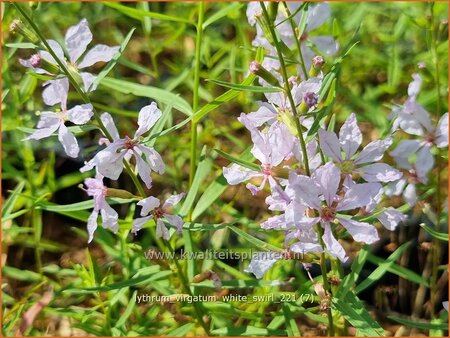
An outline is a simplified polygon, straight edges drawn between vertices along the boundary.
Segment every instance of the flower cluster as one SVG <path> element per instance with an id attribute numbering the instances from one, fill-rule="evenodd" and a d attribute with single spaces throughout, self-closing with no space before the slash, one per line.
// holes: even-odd
<path id="1" fill-rule="evenodd" d="M 259 171 L 236 164 L 223 168 L 223 173 L 230 186 L 245 182 L 252 195 L 259 194 L 269 182 L 269 194 L 265 199 L 268 210 L 277 213 L 261 224 L 261 228 L 268 230 L 279 230 L 285 233 L 285 247 L 288 252 L 307 254 L 327 254 L 344 262 L 349 258 L 339 239 L 350 237 L 356 242 L 370 244 L 379 240 L 378 230 L 373 222 L 377 220 L 388 230 L 393 230 L 407 218 L 403 213 L 392 207 L 384 207 L 385 198 L 399 193 L 407 186 L 404 193 L 405 200 L 412 206 L 416 201 L 414 184 L 425 183 L 428 175 L 433 166 L 433 147 L 446 147 L 448 143 L 448 114 L 443 115 L 435 128 L 428 113 L 416 101 L 421 81 L 417 73 L 408 90 L 409 98 L 404 105 L 395 109 L 391 115 L 393 122 L 393 133 L 385 138 L 364 142 L 355 112 L 349 115 L 336 134 L 325 123 L 324 119 L 315 120 L 316 112 L 324 105 L 318 99 L 324 77 L 323 73 L 312 70 L 322 69 L 324 61 L 322 56 L 312 57 L 302 45 L 303 56 L 308 56 L 309 78 L 297 68 L 297 73 L 288 78 L 290 91 L 270 92 L 265 94 L 267 102 L 258 102 L 258 109 L 248 114 L 242 113 L 238 119 L 250 133 L 253 144 L 251 152 L 260 163 Z M 249 70 L 260 77 L 260 84 L 264 87 L 286 88 L 286 76 L 278 73 L 280 66 L 275 45 L 281 43 L 291 47 L 296 37 L 286 19 L 290 13 L 295 13 L 298 4 L 290 4 L 288 10 L 276 15 L 272 24 L 280 41 L 273 43 L 273 36 L 268 38 L 260 3 L 249 3 L 247 11 L 249 23 L 256 26 L 257 35 L 252 44 L 266 48 L 266 60 L 261 64 L 253 61 Z M 324 22 L 329 15 L 329 8 L 325 3 L 309 6 L 305 32 L 312 30 Z M 254 273 L 259 279 L 281 257 L 271 259 L 255 258 L 246 271 Z M 385 155 L 394 143 L 393 137 L 398 129 L 419 138 L 412 140 L 403 140 L 389 153 L 398 165 L 399 170 L 384 161 Z M 316 45 L 326 56 L 337 52 L 337 44 L 329 37 L 316 40 Z M 291 16 L 297 24 L 301 14 Z M 312 126 L 318 123 L 320 128 L 311 131 Z M 300 43 L 308 37 L 301 36 Z"/>
<path id="2" fill-rule="evenodd" d="M 405 175 L 388 186 L 385 192 L 390 196 L 398 195 L 402 194 L 406 202 L 412 207 L 417 201 L 416 184 L 426 184 L 428 180 L 428 175 L 434 166 L 435 161 L 433 153 L 433 148 L 443 148 L 448 147 L 448 112 L 441 117 L 436 125 L 434 125 L 429 113 L 416 100 L 422 84 L 422 80 L 419 74 L 413 74 L 413 79 L 408 88 L 408 98 L 402 106 L 394 108 L 390 116 L 393 121 L 393 132 L 400 131 L 416 137 L 415 139 L 402 139 L 398 145 L 390 154 L 394 159 L 399 167 L 403 170 Z"/>
<path id="3" fill-rule="evenodd" d="M 68 156 L 76 158 L 80 152 L 77 139 L 67 126 L 66 122 L 81 125 L 87 124 L 96 113 L 91 103 L 80 104 L 68 110 L 67 101 L 71 77 L 84 93 L 92 93 L 96 88 L 95 75 L 81 70 L 100 62 L 109 62 L 119 51 L 119 46 L 110 47 L 100 44 L 85 52 L 93 37 L 86 19 L 82 19 L 78 24 L 69 28 L 65 36 L 65 43 L 63 47 L 54 40 L 45 40 L 51 50 L 41 49 L 27 60 L 20 60 L 21 64 L 37 73 L 52 77 L 52 79 L 45 82 L 42 96 L 45 103 L 50 106 L 59 104 L 61 109 L 55 112 L 45 111 L 40 113 L 41 117 L 34 132 L 24 140 L 37 140 L 48 137 L 58 131 L 58 138 Z M 89 238 L 88 243 L 93 240 L 94 233 L 98 226 L 97 220 L 100 213 L 102 220 L 102 226 L 117 233 L 119 226 L 118 213 L 108 204 L 107 197 L 135 196 L 128 192 L 109 188 L 103 184 L 104 177 L 116 181 L 124 169 L 124 165 L 134 159 L 135 169 L 149 190 L 152 186 L 151 172 L 163 174 L 165 170 L 165 165 L 159 153 L 153 148 L 146 145 L 143 137 L 155 124 L 160 118 L 162 114 L 154 101 L 140 110 L 137 123 L 138 127 L 132 138 L 127 135 L 121 138 L 111 115 L 106 112 L 97 117 L 105 136 L 99 139 L 99 145 L 107 145 L 100 151 L 79 170 L 85 172 L 95 168 L 95 178 L 88 178 L 84 181 L 86 193 L 94 198 L 94 209 L 89 217 L 87 226 Z M 169 240 L 170 234 L 162 220 L 162 216 L 180 231 L 184 223 L 181 217 L 169 213 L 168 208 L 178 203 L 184 197 L 184 193 L 172 196 L 160 207 L 158 198 L 141 196 L 142 200 L 137 204 L 142 207 L 141 216 L 147 216 L 133 221 L 132 232 L 136 234 L 150 219 L 154 219 L 157 225 L 157 236 Z M 65 57 L 64 50 L 68 51 L 68 58 Z"/>

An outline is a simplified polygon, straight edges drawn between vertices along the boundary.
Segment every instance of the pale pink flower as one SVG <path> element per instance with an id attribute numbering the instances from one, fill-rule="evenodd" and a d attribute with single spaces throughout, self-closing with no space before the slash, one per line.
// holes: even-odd
<path id="1" fill-rule="evenodd" d="M 88 219 L 87 229 L 89 236 L 88 242 L 91 242 L 93 238 L 95 230 L 97 229 L 97 219 L 100 211 L 102 218 L 102 226 L 105 228 L 110 229 L 116 234 L 118 230 L 118 215 L 116 211 L 108 204 L 106 200 L 107 192 L 107 187 L 103 183 L 103 176 L 97 173 L 96 178 L 89 178 L 85 179 L 84 183 L 88 189 L 85 189 L 86 193 L 94 198 L 94 209 Z"/>
<path id="2" fill-rule="evenodd" d="M 259 160 L 261 164 L 261 171 L 257 171 L 243 167 L 237 164 L 232 164 L 229 168 L 224 166 L 223 171 L 224 176 L 230 185 L 235 185 L 248 180 L 258 177 L 262 178 L 262 182 L 259 187 L 248 182 L 247 187 L 254 196 L 265 187 L 268 181 L 271 188 L 277 185 L 274 170 L 285 158 L 291 154 L 293 145 L 293 140 L 292 136 L 284 125 L 280 124 L 274 124 L 269 127 L 267 131 L 260 131 L 248 121 L 244 124 L 249 128 L 254 145 L 251 151 L 255 158 Z M 241 114 L 241 119 L 245 119 L 245 114 Z"/>
<path id="3" fill-rule="evenodd" d="M 340 169 L 343 174 L 351 177 L 352 174 L 358 174 L 368 182 L 391 182 L 400 179 L 402 175 L 399 171 L 384 163 L 372 163 L 382 159 L 384 153 L 392 143 L 392 139 L 378 140 L 374 141 L 368 144 L 360 153 L 356 154 L 362 142 L 362 134 L 357 124 L 355 115 L 353 112 L 341 127 L 338 138 L 335 133 L 320 129 L 318 134 L 319 138 L 320 146 L 325 155 L 330 157 Z"/>
<path id="4" fill-rule="evenodd" d="M 98 62 L 109 62 L 119 50 L 119 46 L 112 47 L 101 44 L 96 45 L 90 50 L 86 52 L 87 47 L 92 40 L 92 34 L 90 30 L 86 19 L 82 19 L 77 25 L 69 27 L 65 35 L 65 44 L 64 48 L 69 54 L 68 60 L 66 60 L 63 49 L 57 41 L 53 40 L 46 40 L 52 50 L 58 58 L 65 66 L 80 70 L 91 66 Z M 92 91 L 97 89 L 91 86 L 95 79 L 93 74 L 86 72 L 79 72 L 81 78 L 83 82 L 85 91 Z M 20 60 L 21 65 L 31 68 L 36 72 L 49 74 L 45 70 L 34 66 L 33 57 L 27 60 Z M 38 51 L 40 57 L 53 64 L 58 66 L 56 61 L 48 51 Z M 45 90 L 50 90 L 54 80 L 47 81 L 47 86 Z M 68 82 L 67 78 L 57 80 Z M 82 54 L 86 55 L 81 59 Z"/>
<path id="5" fill-rule="evenodd" d="M 181 199 L 185 196 L 184 192 L 179 194 L 170 196 L 162 206 L 160 200 L 152 196 L 139 201 L 137 204 L 142 207 L 140 215 L 145 217 L 138 218 L 133 221 L 132 233 L 137 233 L 146 223 L 152 219 L 156 220 L 156 234 L 157 238 L 163 238 L 166 240 L 170 240 L 170 235 L 169 231 L 164 224 L 163 218 L 170 224 L 174 225 L 177 229 L 178 233 L 181 233 L 184 223 L 183 219 L 180 216 L 171 214 L 168 209 L 179 203 Z"/>
<path id="6" fill-rule="evenodd" d="M 113 138 L 113 142 L 107 145 L 107 147 L 99 152 L 79 170 L 83 172 L 96 167 L 101 174 L 113 180 L 117 180 L 123 170 L 123 160 L 129 160 L 131 156 L 135 157 L 138 174 L 150 190 L 152 183 L 151 172 L 155 171 L 162 175 L 165 170 L 165 166 L 161 157 L 156 150 L 141 143 L 141 136 L 149 131 L 161 116 L 161 112 L 158 108 L 154 101 L 152 104 L 144 107 L 140 110 L 138 118 L 138 128 L 133 138 L 126 136 L 121 139 L 110 113 L 102 113 L 101 119 L 106 128 Z"/>
<path id="7" fill-rule="evenodd" d="M 339 187 L 341 183 L 341 170 L 332 163 L 329 163 L 316 169 L 311 178 L 306 176 L 296 174 L 292 171 L 289 180 L 289 187 L 294 190 L 296 200 L 317 211 L 318 216 L 314 217 L 305 217 L 299 222 L 305 226 L 311 226 L 319 222 L 324 229 L 324 234 L 322 238 L 329 253 L 344 262 L 347 258 L 343 248 L 333 235 L 331 225 L 332 223 L 339 222 L 348 231 L 355 241 L 371 244 L 379 239 L 376 228 L 370 224 L 354 220 L 350 217 L 338 214 L 339 212 L 352 210 L 361 208 L 370 203 L 381 189 L 381 184 L 375 183 L 353 184 L 345 193 L 343 197 L 337 195 Z"/>
<path id="8" fill-rule="evenodd" d="M 70 109 L 67 109 L 67 102 L 68 84 L 61 82 L 57 82 L 52 88 L 52 95 L 59 98 L 57 101 L 61 104 L 61 112 L 53 112 L 47 111 L 41 112 L 39 121 L 37 125 L 38 129 L 24 140 L 39 140 L 51 136 L 54 132 L 58 131 L 58 138 L 68 156 L 75 158 L 79 155 L 79 148 L 77 140 L 70 130 L 66 127 L 65 123 L 69 121 L 77 125 L 82 125 L 87 123 L 93 115 L 93 108 L 91 104 L 78 105 Z"/>

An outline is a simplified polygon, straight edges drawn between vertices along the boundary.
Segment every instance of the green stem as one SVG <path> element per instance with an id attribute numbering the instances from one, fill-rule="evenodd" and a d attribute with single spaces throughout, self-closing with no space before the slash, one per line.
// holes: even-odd
<path id="1" fill-rule="evenodd" d="M 308 73 L 306 69 L 304 60 L 301 48 L 300 40 L 297 34 L 294 22 L 292 16 L 291 18 L 291 13 L 285 1 L 283 1 L 283 4 L 285 8 L 291 28 L 293 34 L 296 47 L 298 53 L 300 58 L 300 62 L 303 74 L 305 79 L 308 80 Z"/>
<path id="2" fill-rule="evenodd" d="M 194 114 L 198 109 L 199 101 L 200 69 L 201 63 L 201 44 L 203 36 L 203 25 L 204 17 L 205 5 L 204 1 L 200 1 L 198 5 L 198 20 L 196 28 L 197 30 L 195 51 L 194 70 L 193 102 L 193 110 Z M 195 174 L 197 165 L 197 141 L 198 137 L 197 132 L 197 122 L 192 119 L 191 126 L 191 133 L 190 166 L 189 183 L 189 187 L 191 187 Z"/>
<path id="3" fill-rule="evenodd" d="M 66 65 L 62 62 L 54 52 L 42 34 L 37 26 L 24 10 L 16 3 L 11 3 L 22 15 L 30 25 L 40 39 L 42 43 L 61 69 L 70 82 L 81 97 L 84 103 L 91 104 L 90 98 L 83 90 L 67 69 Z M 142 185 L 139 181 L 134 173 L 131 169 L 128 163 L 124 160 L 124 165 L 127 172 L 132 179 L 137 189 L 141 195 L 141 197 L 145 197 L 146 195 Z M 94 117 L 104 135 L 111 141 L 114 141 L 111 135 L 106 128 L 101 120 L 100 115 L 93 106 Z"/>
<path id="4" fill-rule="evenodd" d="M 182 272 L 181 266 L 176 258 L 175 257 L 172 261 L 176 266 L 177 273 L 179 277 L 179 279 L 186 293 L 190 295 L 192 298 L 193 294 L 189 286 L 188 280 L 187 280 L 185 276 Z M 197 318 L 199 322 L 203 328 L 208 337 L 209 335 L 210 337 L 210 332 L 208 326 L 204 320 L 203 317 L 203 310 L 199 303 L 195 302 L 192 302 L 196 315 Z M 174 252 L 174 250 L 170 244 L 169 241 L 164 241 L 165 245 L 169 248 L 170 252 Z"/>
<path id="5" fill-rule="evenodd" d="M 287 74 L 286 67 L 284 60 L 273 25 L 269 20 L 269 16 L 266 7 L 262 1 L 260 4 L 262 8 L 264 17 L 267 21 L 278 56 L 280 62 L 281 70 L 284 82 L 284 90 L 289 100 L 294 118 L 295 123 L 302 152 L 304 161 L 305 169 L 307 176 L 310 176 L 309 162 L 307 153 L 305 140 L 304 140 L 302 127 L 299 120 L 299 116 L 290 88 Z"/>

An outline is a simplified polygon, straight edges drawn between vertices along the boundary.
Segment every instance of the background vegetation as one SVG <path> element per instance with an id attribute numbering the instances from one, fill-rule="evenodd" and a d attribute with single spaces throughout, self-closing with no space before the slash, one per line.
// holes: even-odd
<path id="1" fill-rule="evenodd" d="M 89 215 L 89 197 L 77 186 L 89 175 L 77 171 L 93 153 L 98 132 L 84 131 L 79 138 L 81 158 L 69 159 L 55 139 L 23 142 L 27 128 L 33 128 L 38 118 L 37 113 L 45 108 L 40 97 L 42 81 L 19 64 L 18 58 L 29 58 L 33 51 L 19 48 L 22 38 L 9 32 L 9 23 L 20 16 L 11 5 L 2 3 L 2 277 L 3 335 L 100 335 L 104 336 L 139 335 L 205 335 L 195 318 L 198 309 L 191 304 L 136 303 L 136 294 L 170 295 L 184 292 L 173 261 L 149 261 L 143 253 L 159 244 L 150 231 L 142 231 L 135 237 L 125 231 L 114 234 L 101 228 L 97 230 L 93 243 L 87 244 L 86 221 Z M 342 123 L 350 112 L 356 112 L 367 140 L 388 133 L 390 126 L 387 117 L 394 104 L 404 102 L 412 73 L 419 71 L 425 81 L 419 100 L 432 114 L 447 112 L 448 78 L 448 3 L 397 2 L 393 3 L 332 3 L 332 19 L 314 33 L 335 36 L 342 49 L 357 42 L 339 66 L 335 106 L 336 124 Z M 122 135 L 134 133 L 138 109 L 156 99 L 166 115 L 165 129 L 183 121 L 187 117 L 174 104 L 191 106 L 194 83 L 193 66 L 198 5 L 194 3 L 35 3 L 30 3 L 35 22 L 45 36 L 61 40 L 66 29 L 84 17 L 88 20 L 96 42 L 115 46 L 122 43 L 132 27 L 136 28 L 118 63 L 92 96 L 95 108 L 113 114 Z M 419 225 L 424 223 L 446 236 L 447 228 L 438 228 L 437 224 L 446 224 L 447 211 L 441 213 L 442 221 L 436 222 L 437 190 L 447 197 L 447 169 L 445 161 L 439 161 L 429 189 L 422 192 L 423 201 L 408 212 L 409 222 L 391 233 L 380 229 L 381 240 L 373 246 L 359 247 L 349 243 L 348 250 L 359 251 L 358 260 L 351 259 L 345 266 L 346 274 L 352 271 L 357 282 L 356 293 L 389 335 L 445 335 L 448 318 L 440 303 L 448 298 L 447 241 L 442 239 L 439 252 L 431 254 L 432 235 Z M 261 231 L 258 224 L 268 217 L 263 196 L 254 199 L 243 185 L 229 187 L 222 175 L 222 167 L 230 164 L 215 149 L 240 157 L 249 148 L 249 135 L 235 118 L 242 112 L 251 112 L 262 94 L 242 92 L 209 112 L 200 122 L 198 140 L 202 150 L 194 190 L 198 191 L 194 201 L 193 221 L 205 224 L 230 224 L 237 222 L 235 227 L 215 226 L 209 231 L 193 231 L 191 236 L 174 236 L 170 244 L 178 250 L 256 250 L 261 244 L 256 239 L 281 247 L 282 233 Z M 255 56 L 251 42 L 255 32 L 246 21 L 246 3 L 207 3 L 202 44 L 199 96 L 201 108 L 227 90 L 208 79 L 239 83 L 245 78 L 249 64 Z M 323 335 L 326 318 L 320 315 L 317 302 L 307 302 L 299 298 L 296 302 L 203 303 L 201 310 L 209 316 L 212 335 Z M 297 261 L 278 262 L 261 281 L 243 271 L 249 262 L 234 260 L 179 261 L 191 283 L 197 273 L 212 270 L 221 278 L 222 286 L 218 290 L 210 279 L 194 284 L 194 292 L 204 294 L 225 293 L 255 295 L 275 294 L 278 300 L 286 293 L 313 294 L 312 283 Z M 157 149 L 165 160 L 167 171 L 164 176 L 155 176 L 151 193 L 157 196 L 188 190 L 190 133 L 187 126 L 157 138 Z M 125 229 L 135 214 L 134 208 L 120 203 L 115 205 Z M 24 322 L 24 316 L 33 305 L 49 300 L 32 324 Z M 131 179 L 123 173 L 119 181 L 109 182 L 109 186 L 133 190 Z M 77 94 L 72 92 L 69 101 L 78 102 Z M 394 199 L 391 204 L 398 207 L 403 201 Z M 436 76 L 441 86 L 436 91 Z M 273 279 L 284 283 L 274 285 Z"/>

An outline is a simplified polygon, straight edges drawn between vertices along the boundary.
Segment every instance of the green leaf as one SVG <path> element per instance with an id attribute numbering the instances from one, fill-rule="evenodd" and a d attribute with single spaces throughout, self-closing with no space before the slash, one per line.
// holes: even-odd
<path id="1" fill-rule="evenodd" d="M 235 89 L 231 89 L 226 92 L 215 99 L 211 102 L 202 107 L 201 109 L 194 113 L 193 120 L 196 124 L 205 116 L 209 113 L 223 104 L 230 101 L 240 94 L 240 91 Z M 261 62 L 264 56 L 264 50 L 260 46 L 257 50 L 255 58 L 256 61 Z M 240 85 L 249 85 L 254 82 L 255 77 L 254 73 L 249 75 Z"/>
<path id="2" fill-rule="evenodd" d="M 301 336 L 301 334 L 299 330 L 296 322 L 292 315 L 292 313 L 288 304 L 284 303 L 283 302 L 283 307 L 282 305 L 284 315 L 286 322 L 286 329 L 289 337 L 297 337 Z"/>
<path id="3" fill-rule="evenodd" d="M 168 332 L 167 335 L 169 337 L 183 337 L 187 335 L 187 333 L 193 329 L 195 325 L 195 323 L 188 323 Z"/>
<path id="4" fill-rule="evenodd" d="M 400 277 L 415 283 L 429 287 L 429 281 L 418 274 L 410 270 L 395 263 L 391 263 L 387 270 L 387 271 L 397 275 Z M 368 261 L 374 264 L 380 265 L 384 263 L 384 259 L 375 256 L 369 253 L 368 256 Z"/>
<path id="5" fill-rule="evenodd" d="M 226 159 L 232 162 L 240 165 L 247 168 L 258 172 L 261 170 L 259 165 L 258 167 L 258 165 L 235 157 L 219 149 L 214 149 L 217 153 Z"/>
<path id="6" fill-rule="evenodd" d="M 131 314 L 136 304 L 136 301 L 137 291 L 134 291 L 128 304 L 125 310 L 121 315 L 119 319 L 116 323 L 114 327 L 117 328 L 118 328 L 124 325 Z"/>
<path id="7" fill-rule="evenodd" d="M 434 237 L 440 240 L 449 242 L 448 241 L 448 234 L 442 233 L 435 230 L 423 223 L 421 223 L 420 226 L 428 233 Z"/>
<path id="8" fill-rule="evenodd" d="M 221 195 L 225 191 L 228 186 L 228 183 L 222 173 L 221 175 L 214 180 L 206 189 L 203 194 L 198 201 L 193 211 L 192 219 L 195 220 L 213 204 Z M 250 152 L 251 148 L 249 147 L 241 154 L 240 159 L 246 161 L 251 161 L 252 155 Z"/>
<path id="9" fill-rule="evenodd" d="M 206 156 L 206 146 L 204 146 L 202 152 L 200 156 L 200 161 L 198 166 L 191 186 L 183 204 L 179 212 L 182 217 L 186 216 L 194 203 L 196 197 L 199 190 L 200 186 L 203 182 L 211 170 L 213 164 L 211 158 Z"/>
<path id="10" fill-rule="evenodd" d="M 24 181 L 19 182 L 17 185 L 5 202 L 3 203 L 2 210 L 2 219 L 7 216 L 11 214 L 18 199 L 23 190 L 25 185 Z"/>
<path id="11" fill-rule="evenodd" d="M 262 328 L 251 326 L 240 326 L 238 327 L 225 327 L 218 329 L 212 330 L 211 333 L 215 335 L 224 336 L 286 336 L 286 331 L 282 330 L 274 330 Z"/>
<path id="12" fill-rule="evenodd" d="M 138 84 L 123 80 L 106 77 L 101 83 L 101 86 L 114 90 L 118 92 L 126 94 L 130 94 L 141 97 L 146 97 L 150 98 L 167 105 L 173 105 L 174 108 L 180 111 L 189 116 L 192 115 L 192 109 L 188 102 L 186 101 L 178 95 L 159 88 Z"/>
<path id="13" fill-rule="evenodd" d="M 95 80 L 91 83 L 90 88 L 96 88 L 106 76 L 113 68 L 116 64 L 124 51 L 130 40 L 136 28 L 132 28 L 125 38 L 121 45 L 120 44 L 119 50 L 108 63 L 104 69 L 96 76 Z"/>
<path id="14" fill-rule="evenodd" d="M 225 16 L 229 13 L 233 11 L 237 11 L 238 10 L 244 6 L 244 4 L 237 2 L 229 5 L 216 12 L 207 18 L 204 22 L 202 26 L 203 30 L 210 25 Z"/>
<path id="15" fill-rule="evenodd" d="M 358 279 L 360 273 L 367 259 L 369 253 L 368 250 L 368 245 L 364 245 L 364 246 L 359 252 L 351 266 L 351 273 L 344 278 L 335 295 L 338 298 L 343 298 L 349 292 L 351 287 L 355 284 Z"/>
<path id="16" fill-rule="evenodd" d="M 365 289 L 377 281 L 392 267 L 395 262 L 408 247 L 412 242 L 407 242 L 398 247 L 396 251 L 389 256 L 385 261 L 381 262 L 377 268 L 363 281 L 355 288 L 355 293 L 357 294 Z"/>
<path id="17" fill-rule="evenodd" d="M 18 43 L 9 43 L 5 44 L 5 46 L 10 48 L 27 49 L 37 49 L 38 47 L 38 46 L 32 43 L 24 42 L 20 42 Z"/>
<path id="18" fill-rule="evenodd" d="M 432 323 L 417 319 L 418 318 L 410 319 L 403 318 L 396 316 L 392 315 L 388 315 L 388 318 L 394 321 L 411 328 L 414 328 L 426 330 L 443 330 L 448 331 L 448 323 Z"/>
<path id="19" fill-rule="evenodd" d="M 2 270 L 3 275 L 9 278 L 21 281 L 30 282 L 38 282 L 42 280 L 42 276 L 39 274 L 35 272 L 27 270 L 15 268 L 15 267 L 8 266 L 4 266 L 3 265 Z"/>
<path id="20" fill-rule="evenodd" d="M 117 10 L 123 14 L 135 19 L 142 20 L 147 17 L 148 17 L 165 21 L 171 21 L 189 24 L 193 24 L 193 22 L 180 16 L 181 17 L 177 17 L 164 14 L 158 13 L 137 9 L 127 6 L 122 5 L 118 3 L 112 2 L 103 2 L 104 5 L 113 8 Z"/>
<path id="21" fill-rule="evenodd" d="M 283 249 L 277 247 L 256 238 L 240 229 L 234 226 L 229 226 L 230 229 L 240 237 L 246 240 L 251 243 L 258 248 L 264 250 L 268 251 L 283 252 Z"/>
<path id="22" fill-rule="evenodd" d="M 247 91 L 259 93 L 267 93 L 278 92 L 283 91 L 283 89 L 278 87 L 269 87 L 255 86 L 239 84 L 226 82 L 225 81 L 215 80 L 209 79 L 208 81 L 224 87 L 233 89 L 241 91 Z"/>
<path id="23" fill-rule="evenodd" d="M 104 286 L 95 287 L 87 288 L 80 288 L 66 289 L 62 291 L 64 292 L 76 294 L 85 294 L 95 292 L 99 292 L 115 290 L 120 289 L 126 287 L 135 286 L 141 284 L 145 282 L 151 282 L 156 280 L 161 279 L 173 274 L 173 271 L 161 271 L 154 274 L 135 277 L 130 279 Z"/>
<path id="24" fill-rule="evenodd" d="M 344 317 L 351 325 L 357 329 L 356 336 L 368 336 L 372 337 L 384 335 L 384 330 L 370 315 L 365 308 L 363 304 L 353 292 L 348 292 L 344 298 L 333 297 L 332 302 L 333 307 L 340 312 L 341 312 Z"/>

